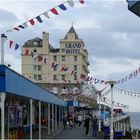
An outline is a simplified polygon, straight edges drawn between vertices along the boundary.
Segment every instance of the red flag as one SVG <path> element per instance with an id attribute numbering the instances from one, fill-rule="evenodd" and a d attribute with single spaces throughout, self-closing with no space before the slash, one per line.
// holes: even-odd
<path id="1" fill-rule="evenodd" d="M 15 27 L 14 30 L 19 31 L 19 28 Z"/>
<path id="2" fill-rule="evenodd" d="M 50 11 L 56 15 L 58 15 L 58 13 L 56 9 L 54 8 L 50 10 Z"/>
<path id="3" fill-rule="evenodd" d="M 28 21 L 31 23 L 29 24 L 34 25 L 35 24 L 34 19 L 32 19 Z"/>
<path id="4" fill-rule="evenodd" d="M 74 71 L 73 72 L 72 70 L 71 75 L 73 75 Z"/>
<path id="5" fill-rule="evenodd" d="M 66 67 L 62 66 L 61 71 L 64 71 L 64 68 Z"/>
<path id="6" fill-rule="evenodd" d="M 51 68 L 55 67 L 54 66 L 54 62 L 52 62 Z"/>
<path id="7" fill-rule="evenodd" d="M 12 46 L 13 42 L 14 41 L 10 40 L 10 49 Z"/>
<path id="8" fill-rule="evenodd" d="M 84 4 L 84 0 L 80 0 L 78 1 L 82 4 Z"/>
<path id="9" fill-rule="evenodd" d="M 42 61 L 43 59 L 43 57 L 42 56 L 38 56 L 38 61 Z"/>

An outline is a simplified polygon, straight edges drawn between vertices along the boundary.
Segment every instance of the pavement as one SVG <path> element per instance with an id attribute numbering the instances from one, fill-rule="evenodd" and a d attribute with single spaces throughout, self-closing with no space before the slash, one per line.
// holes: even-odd
<path id="1" fill-rule="evenodd" d="M 42 129 L 41 132 L 41 139 L 103 139 L 103 135 L 102 133 L 98 133 L 97 136 L 98 137 L 93 137 L 92 134 L 92 129 L 90 126 L 89 132 L 89 136 L 86 136 L 85 133 L 85 128 L 83 126 L 79 127 L 78 126 L 77 124 L 75 127 L 71 129 L 68 125 L 66 129 L 59 128 L 55 133 L 54 133 L 50 136 L 47 135 L 47 129 Z M 33 139 L 39 139 L 39 135 L 38 130 L 34 131 L 33 132 Z M 26 132 L 26 135 L 24 135 L 23 139 L 29 139 L 30 137 L 29 133 L 27 134 Z"/>
<path id="2" fill-rule="evenodd" d="M 53 137 L 53 139 L 103 139 L 103 134 L 102 133 L 98 133 L 97 136 L 98 137 L 93 137 L 92 134 L 92 130 L 90 126 L 89 132 L 89 136 L 86 136 L 85 133 L 85 129 L 82 125 L 82 127 L 75 126 L 75 127 L 71 129 L 72 128 L 68 127 L 62 131 L 58 134 Z"/>

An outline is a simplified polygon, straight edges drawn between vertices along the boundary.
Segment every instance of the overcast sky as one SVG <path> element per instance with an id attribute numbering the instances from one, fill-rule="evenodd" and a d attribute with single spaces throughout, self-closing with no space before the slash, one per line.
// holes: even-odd
<path id="1" fill-rule="evenodd" d="M 26 29 L 18 32 L 12 32 L 7 34 L 9 39 L 11 39 L 20 45 L 21 48 L 24 43 L 28 40 L 33 38 L 38 37 L 42 38 L 42 32 L 44 31 L 49 32 L 50 38 L 50 42 L 55 48 L 59 48 L 59 40 L 64 38 L 72 23 L 78 35 L 84 42 L 87 49 L 89 53 L 90 71 L 90 75 L 97 78 L 110 80 L 111 79 L 119 80 L 137 69 L 140 65 L 140 47 L 139 43 L 140 35 L 140 18 L 128 10 L 128 6 L 126 0 L 106 0 L 95 0 L 91 1 L 86 1 L 84 5 L 81 4 L 77 1 L 72 9 L 66 2 L 67 9 L 65 12 L 59 9 L 58 8 L 59 16 L 50 13 L 50 19 L 42 18 L 44 23 L 39 23 L 35 20 L 35 26 L 30 26 Z M 25 22 L 54 7 L 65 1 L 66 0 L 46 0 L 42 1 L 30 0 L 24 0 L 24 2 L 21 0 L 0 0 L 0 33 L 2 33 Z M 8 40 L 5 44 L 5 64 L 11 64 L 11 68 L 21 73 L 21 49 L 16 50 L 9 48 Z M 140 111 L 140 98 L 133 98 L 129 96 L 124 95 L 118 94 L 114 96 L 116 101 L 130 106 L 130 111 Z M 125 84 L 121 84 L 120 87 L 124 89 L 129 91 L 140 92 L 140 88 L 139 84 L 140 80 L 140 75 L 136 76 L 138 77 L 132 79 Z"/>

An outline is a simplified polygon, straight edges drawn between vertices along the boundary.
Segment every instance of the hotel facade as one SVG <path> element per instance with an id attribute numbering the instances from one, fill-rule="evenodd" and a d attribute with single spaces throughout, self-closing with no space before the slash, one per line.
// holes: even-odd
<path id="1" fill-rule="evenodd" d="M 42 39 L 38 38 L 38 37 L 27 41 L 22 48 L 21 57 L 22 55 L 22 75 L 45 88 L 52 92 L 56 94 L 67 93 L 77 93 L 81 92 L 82 88 L 81 86 L 85 83 L 88 76 L 89 71 L 88 68 L 89 63 L 88 58 L 88 52 L 82 39 L 79 38 L 73 26 L 71 26 L 71 27 L 64 38 L 60 40 L 60 47 L 58 48 L 53 48 L 51 44 L 49 42 L 49 33 L 43 32 L 42 35 Z"/>

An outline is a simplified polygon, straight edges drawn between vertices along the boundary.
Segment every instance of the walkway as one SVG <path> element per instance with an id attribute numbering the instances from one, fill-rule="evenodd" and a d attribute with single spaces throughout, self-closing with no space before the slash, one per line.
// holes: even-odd
<path id="1" fill-rule="evenodd" d="M 52 138 L 55 139 L 103 139 L 103 135 L 102 134 L 98 134 L 97 137 L 92 137 L 92 129 L 90 128 L 89 132 L 89 136 L 85 136 L 85 128 L 84 127 L 80 127 L 80 128 L 77 126 L 71 130 L 69 127 L 65 129 L 64 129 L 58 134 L 54 137 Z"/>
<path id="2" fill-rule="evenodd" d="M 76 127 L 71 129 L 69 126 L 65 129 L 63 129 L 59 128 L 58 131 L 53 134 L 54 135 L 48 136 L 47 133 L 47 129 L 42 129 L 41 138 L 42 139 L 103 139 L 103 135 L 102 133 L 98 133 L 97 137 L 92 137 L 92 131 L 91 126 L 89 132 L 89 136 L 85 136 L 85 129 L 82 125 L 81 127 L 75 126 Z M 34 131 L 33 132 L 33 139 L 37 139 L 39 138 L 38 135 L 38 133 L 39 135 L 38 130 Z M 29 133 L 27 134 L 26 132 L 26 135 L 24 135 L 23 139 L 28 139 L 30 138 L 30 134 Z"/>

